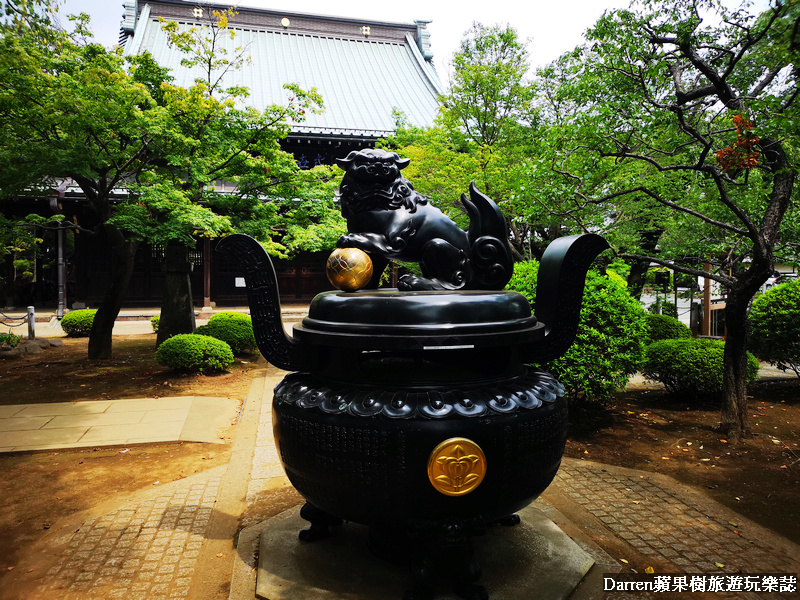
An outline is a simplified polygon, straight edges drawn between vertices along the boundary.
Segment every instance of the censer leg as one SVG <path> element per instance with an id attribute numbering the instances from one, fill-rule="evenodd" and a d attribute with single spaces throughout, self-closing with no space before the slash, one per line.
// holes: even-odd
<path id="1" fill-rule="evenodd" d="M 413 572 L 415 579 L 415 586 L 413 590 L 406 591 L 403 596 L 403 600 L 432 600 L 435 596 L 435 589 L 438 578 L 438 571 L 435 565 L 426 557 L 420 560 L 413 568 Z"/>
<path id="2" fill-rule="evenodd" d="M 418 532 L 424 542 L 421 546 L 421 557 L 414 568 L 415 588 L 405 593 L 404 600 L 430 600 L 434 598 L 436 584 L 439 579 L 449 579 L 452 583 L 453 591 L 464 600 L 488 600 L 488 594 L 485 588 L 477 583 L 481 576 L 481 568 L 474 555 L 471 539 L 472 535 L 479 535 L 485 531 L 481 528 L 471 527 L 461 522 L 442 523 L 432 531 Z"/>
<path id="3" fill-rule="evenodd" d="M 305 520 L 310 522 L 310 528 L 299 532 L 299 540 L 306 542 L 311 542 L 326 538 L 331 534 L 331 528 L 342 525 L 343 520 L 327 513 L 308 502 L 300 509 L 300 516 Z"/>
<path id="4" fill-rule="evenodd" d="M 472 548 L 469 542 L 469 556 L 467 556 L 457 572 L 453 574 L 453 590 L 458 596 L 467 600 L 488 600 L 488 594 L 484 586 L 477 583 L 481 575 L 481 568 L 472 553 Z"/>
<path id="5" fill-rule="evenodd" d="M 521 521 L 520 517 L 517 513 L 513 513 L 502 518 L 497 520 L 495 523 L 499 525 L 506 526 L 508 527 L 518 525 Z"/>

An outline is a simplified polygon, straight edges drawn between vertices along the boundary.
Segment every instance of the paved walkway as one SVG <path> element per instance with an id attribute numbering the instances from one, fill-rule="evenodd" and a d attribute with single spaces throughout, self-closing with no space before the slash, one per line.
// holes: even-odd
<path id="1" fill-rule="evenodd" d="M 153 333 L 150 317 L 160 315 L 160 308 L 147 307 L 133 309 L 127 308 L 120 311 L 113 329 L 113 335 L 128 335 Z M 38 309 L 36 313 L 35 334 L 37 338 L 48 338 L 61 337 L 65 335 L 53 310 Z M 17 326 L 26 313 L 18 310 L 6 310 L 0 312 L 0 325 L 11 328 L 12 332 L 25 337 L 29 336 L 27 324 Z M 283 319 L 286 329 L 290 330 L 292 325 L 308 314 L 308 304 L 285 304 L 281 309 Z M 249 306 L 242 307 L 216 307 L 211 310 L 196 309 L 195 316 L 198 325 L 206 322 L 213 314 L 228 311 L 232 311 L 250 314 Z"/>
<path id="2" fill-rule="evenodd" d="M 615 538 L 618 559 L 650 565 L 660 573 L 702 573 L 715 574 L 760 573 L 788 573 L 797 575 L 800 570 L 800 547 L 723 506 L 695 490 L 663 475 L 571 459 L 566 459 L 553 484 L 544 497 L 591 530 L 594 538 Z M 797 598 L 798 594 L 739 593 L 714 595 L 723 598 Z M 647 595 L 640 592 L 634 594 L 614 593 L 614 598 L 659 597 L 658 593 Z"/>
<path id="3" fill-rule="evenodd" d="M 82 600 L 123 598 L 127 600 L 168 600 L 188 598 L 192 587 L 202 588 L 216 564 L 223 564 L 222 575 L 229 580 L 234 555 L 233 540 L 239 515 L 242 511 L 264 390 L 275 386 L 276 381 L 272 378 L 268 387 L 262 374 L 256 378 L 242 408 L 231 399 L 192 397 L 1 407 L 0 423 L 48 418 L 52 424 L 63 417 L 80 420 L 79 428 L 100 429 L 119 425 L 97 424 L 102 415 L 124 415 L 132 424 L 124 426 L 129 432 L 122 435 L 119 428 L 107 441 L 116 445 L 137 426 L 152 427 L 151 441 L 163 441 L 167 438 L 227 442 L 230 426 L 239 420 L 230 464 L 120 498 L 110 495 L 110 502 L 53 524 L 47 537 L 23 553 L 13 571 L 1 575 L 0 598 Z M 25 555 L 48 555 L 47 569 L 36 566 L 41 561 L 32 560 L 27 565 Z M 157 429 L 160 424 L 176 423 L 169 434 Z M 207 598 L 204 593 L 195 593 L 194 598 Z M 134 439 L 140 444 L 148 435 Z M 26 596 L 18 596 L 21 589 L 26 589 Z"/>
<path id="4" fill-rule="evenodd" d="M 101 598 L 135 600 L 160 600 L 187 598 L 209 528 L 225 467 L 218 468 L 135 496 L 114 510 L 86 515 L 79 528 L 58 547 L 53 548 L 53 564 L 41 578 L 40 593 L 35 597 L 71 600 Z"/>
<path id="5" fill-rule="evenodd" d="M 224 443 L 225 428 L 235 425 L 241 402 L 228 398 L 189 396 L 98 401 L 63 402 L 0 406 L 0 452 L 78 448 L 174 441 L 188 441 Z"/>
<path id="6" fill-rule="evenodd" d="M 24 557 L 7 588 L 13 593 L 17 576 L 38 584 L 40 592 L 35 598 L 77 600 L 100 598 L 163 600 L 185 598 L 252 600 L 254 587 L 249 587 L 256 558 L 240 541 L 238 554 L 232 546 L 239 518 L 245 505 L 267 501 L 275 490 L 287 485 L 273 442 L 269 401 L 272 389 L 282 374 L 271 369 L 267 376 L 259 378 L 249 394 L 239 425 L 231 464 L 139 493 L 57 524 L 45 550 L 53 557 L 47 571 L 25 573 Z M 660 573 L 799 573 L 800 547 L 716 503 L 704 495 L 665 476 L 566 458 L 558 477 L 537 505 L 570 535 L 598 540 L 621 565 L 650 564 Z M 797 594 L 714 594 L 713 598 L 791 598 Z M 608 598 L 640 598 L 644 595 L 615 593 Z"/>

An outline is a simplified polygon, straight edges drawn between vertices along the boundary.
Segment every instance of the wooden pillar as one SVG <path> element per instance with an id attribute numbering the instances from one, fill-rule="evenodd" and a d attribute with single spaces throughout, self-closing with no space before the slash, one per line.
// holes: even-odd
<path id="1" fill-rule="evenodd" d="M 704 279 L 703 304 L 703 315 L 701 331 L 701 335 L 706 336 L 710 336 L 711 328 L 711 281 L 707 276 Z M 711 272 L 711 267 L 710 263 L 705 263 L 704 268 L 706 272 Z"/>
<path id="2" fill-rule="evenodd" d="M 210 238 L 204 236 L 203 241 L 203 311 L 206 312 L 212 310 L 210 297 L 211 293 L 211 243 Z"/>

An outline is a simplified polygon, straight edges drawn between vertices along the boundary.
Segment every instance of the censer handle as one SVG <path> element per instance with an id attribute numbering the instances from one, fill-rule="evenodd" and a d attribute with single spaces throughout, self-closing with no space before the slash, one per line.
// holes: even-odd
<path id="1" fill-rule="evenodd" d="M 224 237 L 217 245 L 216 250 L 228 253 L 235 257 L 244 273 L 246 288 L 256 342 L 263 356 L 276 367 L 291 371 L 306 370 L 307 361 L 298 343 L 286 334 L 282 324 L 279 290 L 274 267 L 269 256 L 260 243 L 250 236 L 242 234 L 235 234 Z"/>
<path id="2" fill-rule="evenodd" d="M 526 348 L 525 362 L 542 363 L 561 357 L 569 348 L 577 335 L 584 290 L 585 278 L 592 261 L 603 251 L 610 247 L 604 238 L 595 234 L 583 234 L 558 238 L 547 247 L 541 260 L 538 273 L 534 313 L 537 319 L 545 325 L 545 335 L 544 339 Z"/>

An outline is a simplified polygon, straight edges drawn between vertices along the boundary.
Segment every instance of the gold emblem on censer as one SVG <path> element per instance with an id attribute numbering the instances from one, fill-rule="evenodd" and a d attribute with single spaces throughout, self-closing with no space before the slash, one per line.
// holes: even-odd
<path id="1" fill-rule="evenodd" d="M 430 455 L 428 463 L 428 473 L 429 479 L 436 490 L 443 494 L 451 496 L 458 496 L 466 494 L 478 487 L 484 478 L 487 468 L 485 455 L 479 446 L 469 439 L 463 438 L 451 438 L 439 444 Z"/>

